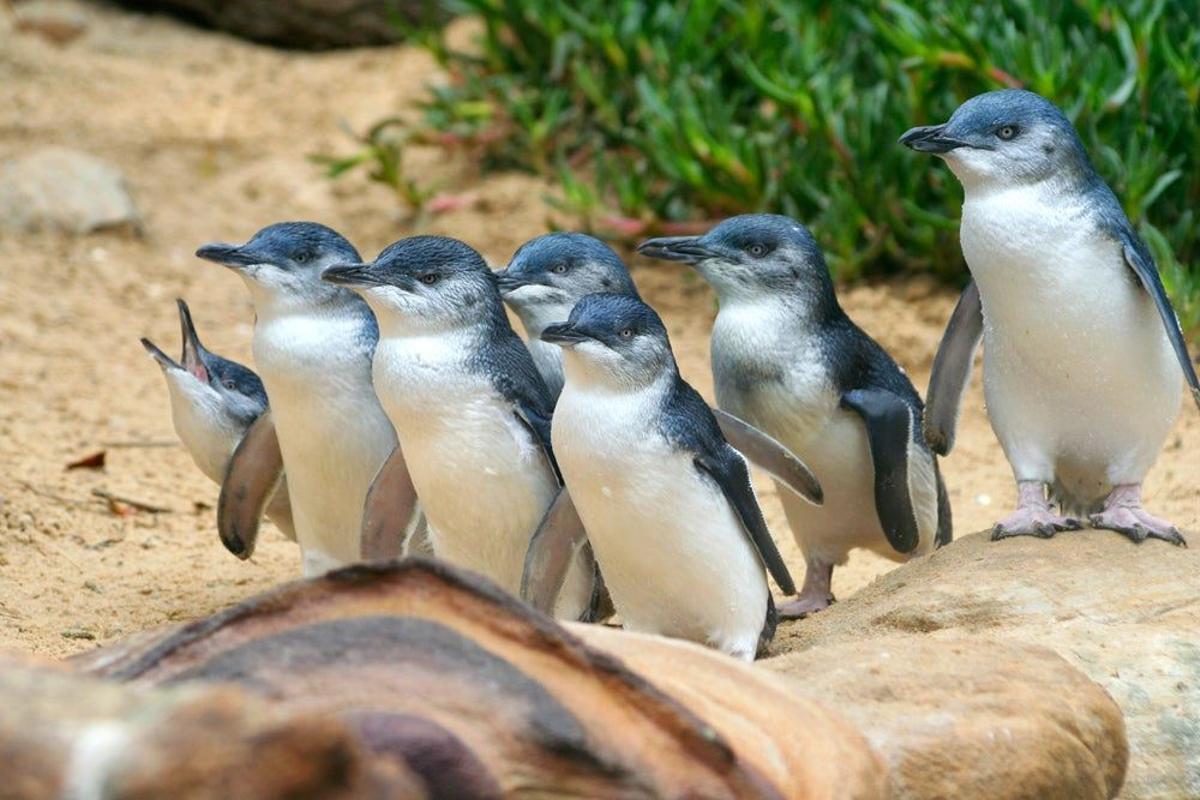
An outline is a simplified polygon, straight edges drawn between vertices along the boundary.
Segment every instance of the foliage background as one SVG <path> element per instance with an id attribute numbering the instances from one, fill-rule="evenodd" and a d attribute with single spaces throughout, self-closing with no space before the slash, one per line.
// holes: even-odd
<path id="1" fill-rule="evenodd" d="M 1200 200 L 1200 4 L 1192 0 L 1030 0 L 897 2 L 789 2 L 785 0 L 572 0 L 456 0 L 457 9 L 482 20 L 482 36 L 471 51 L 454 50 L 442 34 L 427 30 L 419 36 L 452 77 L 447 85 L 431 88 L 421 132 L 472 147 L 489 169 L 519 168 L 558 174 L 562 189 L 558 203 L 601 232 L 639 236 L 683 221 L 702 222 L 739 212 L 765 210 L 793 215 L 810 225 L 842 278 L 916 270 L 959 281 L 965 273 L 957 238 L 962 189 L 944 166 L 895 144 L 909 126 L 944 121 L 959 103 L 976 93 L 1006 86 L 1026 87 L 1056 101 L 1074 121 L 1093 159 L 1150 245 L 1186 326 L 1200 327 L 1200 269 L 1200 239 L 1195 210 Z"/>

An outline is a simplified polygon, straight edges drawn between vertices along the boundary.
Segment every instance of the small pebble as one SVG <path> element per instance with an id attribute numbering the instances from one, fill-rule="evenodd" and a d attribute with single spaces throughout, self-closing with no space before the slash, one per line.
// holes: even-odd
<path id="1" fill-rule="evenodd" d="M 61 636 L 68 639 L 87 640 L 95 640 L 95 634 L 83 629 L 73 628 L 61 631 Z"/>
<path id="2" fill-rule="evenodd" d="M 984 494 L 979 494 L 974 498 L 975 504 L 982 506 L 990 506 L 992 501 L 990 495 Z"/>

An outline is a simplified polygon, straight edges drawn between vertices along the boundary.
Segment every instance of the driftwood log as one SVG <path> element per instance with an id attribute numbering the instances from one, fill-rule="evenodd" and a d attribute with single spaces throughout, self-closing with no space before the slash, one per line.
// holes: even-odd
<path id="1" fill-rule="evenodd" d="M 350 567 L 318 579 L 289 584 L 196 623 L 136 638 L 73 660 L 78 670 L 146 689 L 233 683 L 271 703 L 273 710 L 309 717 L 332 716 L 348 725 L 381 762 L 377 768 L 416 774 L 428 795 L 439 797 L 557 796 L 562 797 L 883 797 L 888 784 L 884 765 L 859 731 L 833 712 L 796 693 L 788 680 L 694 646 L 653 637 L 635 637 L 642 669 L 636 673 L 604 649 L 585 643 L 578 628 L 566 629 L 479 578 L 436 562 L 412 559 L 399 564 Z"/>
<path id="2" fill-rule="evenodd" d="M 46 798 L 97 798 L 135 800 L 168 797 L 174 800 L 298 797 L 335 800 L 427 797 L 420 780 L 399 765 L 379 762 L 347 723 L 326 715 L 304 715 L 281 709 L 239 688 L 192 685 L 146 691 L 74 674 L 60 667 L 0 653 L 0 796 L 9 800 L 42 800 Z"/>
<path id="3" fill-rule="evenodd" d="M 478 577 L 437 562 L 413 559 L 398 563 L 359 566 L 276 588 L 203 620 L 141 634 L 59 664 L 0 664 L 0 797 L 89 796 L 107 800 L 302 797 L 341 798 L 657 797 L 866 799 L 1112 797 L 1119 791 L 1129 753 L 1121 713 L 1102 689 L 1049 650 L 977 639 L 900 641 L 888 638 L 794 652 L 750 666 L 693 644 L 590 625 L 561 626 Z"/>
<path id="4" fill-rule="evenodd" d="M 318 50 L 393 43 L 403 38 L 402 27 L 396 22 L 413 23 L 445 20 L 438 0 L 117 0 L 128 7 L 169 12 L 201 24 L 250 40 L 295 49 Z"/>

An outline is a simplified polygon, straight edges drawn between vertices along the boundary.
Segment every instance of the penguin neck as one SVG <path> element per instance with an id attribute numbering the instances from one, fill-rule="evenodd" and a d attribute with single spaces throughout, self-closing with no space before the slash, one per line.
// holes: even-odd
<path id="1" fill-rule="evenodd" d="M 249 288 L 256 315 L 260 319 L 281 318 L 291 316 L 338 316 L 346 314 L 369 314 L 363 301 L 351 291 L 333 286 L 313 292 L 283 292 L 267 288 L 248 278 L 245 282 Z"/>
<path id="2" fill-rule="evenodd" d="M 563 352 L 564 392 L 596 396 L 641 395 L 665 396 L 681 378 L 673 360 L 648 378 L 644 373 L 637 375 L 595 364 L 586 356 L 570 349 Z"/>
<path id="3" fill-rule="evenodd" d="M 948 163 L 963 187 L 965 204 L 987 199 L 991 196 L 1013 193 L 1047 199 L 1080 197 L 1094 191 L 1097 183 L 1104 184 L 1087 160 L 1080 162 L 1073 161 L 1039 178 L 1024 180 L 1006 180 L 976 173 Z"/>
<path id="4" fill-rule="evenodd" d="M 217 393 L 195 377 L 183 371 L 177 370 L 166 374 L 171 404 L 172 422 L 177 434 L 199 469 L 212 480 L 220 483 L 223 479 L 229 458 L 243 435 L 246 426 L 239 423 L 222 403 Z"/>
<path id="5" fill-rule="evenodd" d="M 761 292 L 750 294 L 741 294 L 720 298 L 720 313 L 727 311 L 738 315 L 751 314 L 770 320 L 770 325 L 798 328 L 807 331 L 837 323 L 846 317 L 837 299 L 831 280 L 827 274 L 797 284 L 789 291 Z"/>

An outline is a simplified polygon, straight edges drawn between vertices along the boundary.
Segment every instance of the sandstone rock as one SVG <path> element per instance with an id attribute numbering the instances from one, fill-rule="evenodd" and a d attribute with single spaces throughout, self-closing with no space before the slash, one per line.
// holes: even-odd
<path id="1" fill-rule="evenodd" d="M 39 800 L 50 797 L 103 797 L 115 800 L 168 797 L 178 800 L 222 800 L 229 797 L 264 800 L 287 796 L 345 800 L 353 798 L 423 798 L 423 792 L 410 774 L 382 769 L 343 722 L 327 718 L 280 713 L 262 701 L 236 689 L 192 686 L 142 691 L 77 675 L 20 659 L 13 661 L 0 658 L 0 761 L 4 772 L 0 795 L 13 800 Z"/>
<path id="2" fill-rule="evenodd" d="M 1104 690 L 1051 651 L 1038 647 L 999 643 L 969 636 L 945 641 L 909 636 L 887 636 L 864 641 L 823 646 L 767 660 L 764 667 L 801 680 L 804 693 L 817 697 L 855 722 L 889 763 L 893 794 L 896 800 L 970 797 L 998 800 L 1057 797 L 1113 798 L 1121 786 L 1128 755 L 1121 712 Z"/>
<path id="3" fill-rule="evenodd" d="M 1131 757 L 1122 796 L 1130 798 L 1200 797 L 1200 552 L 1151 541 L 1138 546 L 1115 533 L 1091 530 L 1060 534 L 1049 540 L 1018 538 L 992 543 L 983 534 L 965 537 L 927 557 L 893 570 L 852 598 L 808 619 L 780 627 L 772 652 L 809 651 L 810 664 L 824 663 L 825 648 L 886 637 L 887 648 L 898 657 L 921 652 L 922 642 L 953 642 L 965 647 L 963 636 L 1012 643 L 1027 643 L 1050 648 L 1106 689 L 1124 713 Z M 948 699 L 970 690 L 973 683 L 946 686 Z M 1042 671 L 1027 676 L 1034 682 Z"/>
<path id="4" fill-rule="evenodd" d="M 117 228 L 140 229 L 140 218 L 120 172 L 114 167 L 86 153 L 59 147 L 48 147 L 0 164 L 0 226 L 22 231 L 57 230 L 80 234 L 103 229 Z"/>

